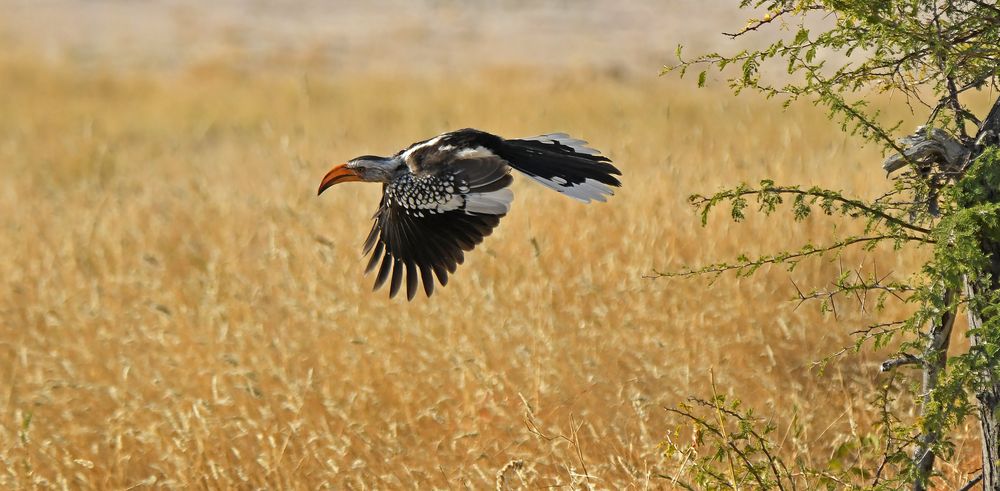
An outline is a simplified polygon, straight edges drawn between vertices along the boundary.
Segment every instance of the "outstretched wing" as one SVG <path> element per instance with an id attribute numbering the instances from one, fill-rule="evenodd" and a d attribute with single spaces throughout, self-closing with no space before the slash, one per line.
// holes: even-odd
<path id="1" fill-rule="evenodd" d="M 613 188 L 622 185 L 617 176 L 621 175 L 620 170 L 615 167 L 610 160 L 595 149 L 587 147 L 585 141 L 574 138 L 564 133 L 554 133 L 526 138 L 505 140 L 496 150 L 497 154 L 508 161 L 511 166 L 539 183 L 577 200 L 588 204 L 591 200 L 605 202 L 608 196 L 614 195 Z"/>
<path id="2" fill-rule="evenodd" d="M 512 180 L 507 162 L 495 157 L 458 159 L 438 168 L 437 172 L 417 174 L 407 173 L 384 186 L 382 200 L 370 233 L 364 245 L 364 253 L 372 253 L 365 272 L 369 273 L 377 268 L 374 290 L 389 282 L 391 298 L 399 292 L 405 278 L 407 298 L 414 298 L 421 281 L 427 297 L 433 293 L 435 276 L 442 285 L 447 285 L 448 276 L 464 261 L 464 252 L 471 250 L 492 232 L 509 209 L 514 194 L 508 188 Z"/>

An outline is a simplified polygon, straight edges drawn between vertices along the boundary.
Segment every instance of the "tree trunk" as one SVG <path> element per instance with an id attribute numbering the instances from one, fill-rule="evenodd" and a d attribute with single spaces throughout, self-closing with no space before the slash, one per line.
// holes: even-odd
<path id="1" fill-rule="evenodd" d="M 1000 356 L 992 355 L 985 349 L 982 327 L 994 319 L 983 317 L 999 315 L 982 308 L 995 292 L 1000 291 L 1000 242 L 996 238 L 998 234 L 989 231 L 982 233 L 979 246 L 989 261 L 982 272 L 983 278 L 964 277 L 962 293 L 967 306 L 971 336 L 971 350 L 979 350 L 985 358 L 981 377 L 977 382 L 976 393 L 982 438 L 982 457 L 983 467 L 981 480 L 984 490 L 1000 490 L 1000 377 L 995 376 L 995 368 L 1000 362 Z M 955 317 L 955 309 L 944 313 L 930 325 L 927 344 L 920 358 L 923 374 L 921 415 L 925 415 L 932 401 L 931 397 L 947 364 L 947 353 Z M 1000 146 L 1000 98 L 998 98 L 979 129 L 975 139 L 969 146 L 966 160 L 958 162 L 948 159 L 949 164 L 959 164 L 963 176 L 987 148 Z M 926 491 L 933 470 L 936 456 L 931 449 L 940 439 L 940 430 L 925 422 L 913 458 L 916 475 L 913 491 Z M 1000 204 L 1000 188 L 984 197 L 987 202 Z M 944 305 L 951 305 L 959 292 L 951 290 L 945 292 Z M 903 160 L 914 155 L 899 155 Z M 890 158 L 885 165 L 894 165 Z M 986 178 L 994 170 L 988 169 Z M 975 206 L 982 202 L 965 205 Z M 983 187 L 989 190 L 988 182 Z"/>
<path id="2" fill-rule="evenodd" d="M 989 362 L 976 394 L 980 419 L 982 455 L 982 481 L 984 490 L 1000 490 L 1000 380 L 993 376 L 996 357 L 987 355 Z M 985 318 L 972 304 L 973 300 L 982 294 L 974 282 L 967 277 L 965 281 L 966 297 L 971 301 L 968 309 L 969 325 L 970 330 L 977 330 L 983 327 Z M 990 273 L 992 277 L 990 288 L 995 291 L 1000 288 L 1000 243 L 984 243 L 983 247 L 990 247 L 993 252 L 991 259 Z M 974 334 L 971 338 L 971 349 L 976 349 L 984 343 L 980 336 Z"/>
<path id="3" fill-rule="evenodd" d="M 998 411 L 1000 407 L 1000 381 L 990 377 L 982 383 L 976 395 L 980 419 L 982 455 L 982 481 L 984 490 L 995 490 L 1000 489 L 1000 445 L 1000 415 Z M 973 308 L 969 308 L 968 312 L 970 329 L 980 329 L 983 324 L 983 317 Z M 971 299 L 979 294 L 972 283 L 966 278 L 966 296 Z M 992 264 L 994 271 L 1000 272 L 1000 258 L 993 257 Z M 981 344 L 980 336 L 972 336 L 972 349 Z"/>
<path id="4" fill-rule="evenodd" d="M 995 356 L 988 355 L 989 361 L 983 378 L 976 392 L 982 437 L 982 482 L 984 490 L 1000 490 L 1000 412 L 1000 381 L 994 375 Z M 968 304 L 969 327 L 974 330 L 979 329 L 987 322 L 992 321 L 985 315 L 996 315 L 983 312 L 978 308 L 976 300 L 980 295 L 991 292 L 978 291 L 983 288 L 996 292 L 1000 287 L 1000 243 L 984 236 L 980 246 L 991 262 L 983 273 L 990 274 L 990 282 L 986 285 L 974 278 L 965 278 L 965 293 Z M 998 98 L 987 117 L 983 122 L 976 137 L 976 146 L 970 155 L 970 161 L 980 155 L 986 148 L 1000 145 L 1000 98 Z M 982 345 L 983 341 L 980 336 L 972 336 L 970 349 L 976 349 Z M 993 202 L 1000 202 L 1000 190 L 996 190 L 988 199 Z"/>
<path id="5" fill-rule="evenodd" d="M 931 402 L 932 391 L 937 387 L 939 377 L 946 367 L 948 349 L 955 318 L 955 310 L 949 310 L 933 323 L 930 330 L 928 343 L 921 357 L 921 361 L 923 374 L 921 415 L 925 414 Z M 914 453 L 914 462 L 917 468 L 917 477 L 913 487 L 914 491 L 925 491 L 928 480 L 933 470 L 935 455 L 930 449 L 940 438 L 940 430 L 936 428 L 924 427 L 918 440 L 919 444 Z M 945 304 L 950 306 L 955 296 L 956 292 L 949 291 L 945 293 Z"/>

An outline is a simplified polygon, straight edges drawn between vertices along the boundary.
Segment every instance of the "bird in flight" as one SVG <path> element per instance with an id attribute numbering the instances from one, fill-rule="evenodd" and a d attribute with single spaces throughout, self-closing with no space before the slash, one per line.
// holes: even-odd
<path id="1" fill-rule="evenodd" d="M 608 159 L 582 141 L 561 132 L 519 139 L 507 139 L 475 129 L 463 129 L 446 133 L 414 144 L 390 157 L 361 156 L 333 168 L 322 179 L 318 194 L 336 184 L 353 181 L 382 182 L 383 194 L 372 228 L 363 246 L 364 254 L 372 253 L 364 274 L 377 269 L 374 291 L 388 282 L 390 299 L 399 293 L 405 277 L 407 299 L 412 301 L 421 281 L 427 297 L 433 293 L 436 279 L 444 287 L 449 277 L 464 260 L 464 251 L 470 251 L 493 231 L 509 208 L 514 195 L 508 187 L 512 183 L 511 168 L 544 185 L 581 202 L 605 201 L 621 183 L 616 177 L 622 173 Z"/>

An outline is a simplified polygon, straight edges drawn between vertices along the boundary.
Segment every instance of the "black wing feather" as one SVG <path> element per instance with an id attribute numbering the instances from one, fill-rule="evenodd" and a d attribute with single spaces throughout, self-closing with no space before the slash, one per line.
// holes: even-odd
<path id="1" fill-rule="evenodd" d="M 365 275 L 369 274 L 375 267 L 380 259 L 382 259 L 384 250 L 384 243 L 380 242 L 375 246 L 374 252 L 372 252 L 371 257 L 364 271 Z M 365 252 L 367 253 L 367 249 Z"/>
<path id="2" fill-rule="evenodd" d="M 434 289 L 434 275 L 442 286 L 447 285 L 449 272 L 454 274 L 458 265 L 464 262 L 464 251 L 470 251 L 492 232 L 502 216 L 490 215 L 467 215 L 459 210 L 421 217 L 415 217 L 396 207 L 385 206 L 377 219 L 381 240 L 387 242 L 384 246 L 380 244 L 373 247 L 373 254 L 383 251 L 384 255 L 381 267 L 376 277 L 376 289 L 382 286 L 389 275 L 388 264 L 392 263 L 392 274 L 390 284 L 390 297 L 394 297 L 401 290 L 405 272 L 408 299 L 413 299 L 418 285 L 418 280 L 422 281 L 425 294 L 430 297 Z"/>
<path id="3" fill-rule="evenodd" d="M 392 275 L 390 285 L 389 297 L 394 298 L 398 293 L 402 284 L 403 268 L 402 261 L 396 258 L 393 262 Z"/>
<path id="4" fill-rule="evenodd" d="M 406 261 L 406 276 L 407 288 L 406 290 L 407 300 L 411 301 L 414 297 L 417 291 L 419 278 L 416 272 L 415 261 Z"/>
<path id="5" fill-rule="evenodd" d="M 391 270 L 392 257 L 387 250 L 383 256 L 381 265 L 375 279 L 373 291 L 378 289 L 385 284 Z"/>
<path id="6" fill-rule="evenodd" d="M 464 263 L 464 252 L 472 250 L 491 233 L 505 213 L 492 214 L 472 212 L 461 206 L 455 206 L 452 198 L 459 197 L 461 203 L 471 195 L 501 191 L 513 182 L 506 162 L 495 157 L 489 158 L 456 160 L 455 165 L 447 169 L 454 177 L 453 194 L 441 201 L 452 203 L 450 208 L 429 209 L 425 208 L 405 209 L 402 199 L 391 199 L 384 193 L 379 210 L 375 215 L 373 227 L 364 244 L 364 251 L 372 254 L 366 271 L 374 270 L 381 254 L 382 262 L 374 284 L 376 289 L 389 282 L 391 298 L 400 292 L 405 281 L 407 298 L 412 300 L 422 282 L 425 295 L 433 294 L 435 278 L 442 286 L 447 284 L 449 273 L 454 273 L 458 265 Z"/>

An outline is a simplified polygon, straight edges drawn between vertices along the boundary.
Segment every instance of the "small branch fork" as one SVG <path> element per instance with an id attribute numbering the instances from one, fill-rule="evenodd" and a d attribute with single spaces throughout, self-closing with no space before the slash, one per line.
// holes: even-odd
<path id="1" fill-rule="evenodd" d="M 753 31 L 756 31 L 765 26 L 777 20 L 781 17 L 793 13 L 798 13 L 813 10 L 825 10 L 825 7 L 821 5 L 808 5 L 810 6 L 789 7 L 773 12 L 768 13 L 763 19 L 755 19 L 750 21 L 747 26 L 735 33 L 721 33 L 731 39 L 735 39 Z"/>
<path id="2" fill-rule="evenodd" d="M 828 302 L 836 318 L 837 316 L 836 297 L 852 295 L 857 302 L 862 313 L 867 312 L 868 294 L 872 292 L 880 292 L 881 296 L 891 295 L 901 302 L 907 301 L 902 294 L 912 292 L 915 288 L 910 285 L 886 280 L 892 275 L 892 271 L 880 276 L 875 263 L 873 273 L 866 279 L 861 270 L 857 269 L 845 274 L 842 267 L 840 276 L 832 284 L 832 288 L 826 289 L 818 289 L 805 293 L 793 279 L 791 282 L 796 291 L 798 302 L 795 309 L 799 308 L 803 303 L 813 300 L 821 300 Z M 864 330 L 856 331 L 851 334 L 867 334 L 877 327 L 885 327 L 897 324 L 898 323 L 891 323 L 884 325 L 876 325 Z"/>

